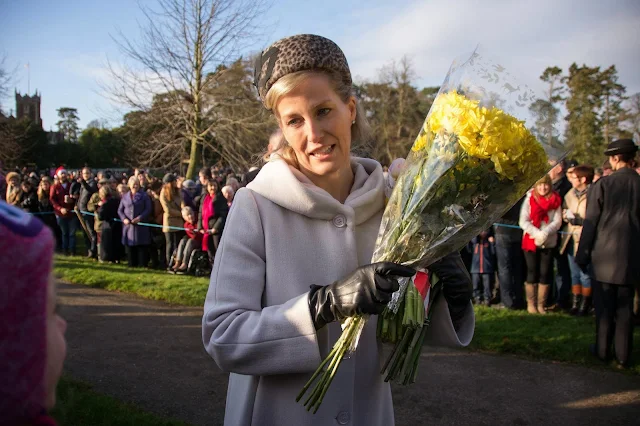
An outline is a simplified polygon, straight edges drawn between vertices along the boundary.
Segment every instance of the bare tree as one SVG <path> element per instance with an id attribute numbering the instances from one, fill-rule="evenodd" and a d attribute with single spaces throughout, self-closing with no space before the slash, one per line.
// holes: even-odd
<path id="1" fill-rule="evenodd" d="M 7 70 L 7 56 L 3 54 L 4 55 L 0 55 L 0 113 L 3 113 L 1 106 L 2 100 L 6 98 L 9 92 L 9 88 L 15 70 Z"/>
<path id="2" fill-rule="evenodd" d="M 372 83 L 366 83 L 360 86 L 360 95 L 374 134 L 375 143 L 371 155 L 384 164 L 389 164 L 395 157 L 404 157 L 409 150 L 432 103 L 434 91 L 430 88 L 419 92 L 413 85 L 415 74 L 410 60 L 405 55 L 399 62 L 393 61 L 379 70 L 377 80 Z"/>
<path id="3" fill-rule="evenodd" d="M 147 118 L 156 121 L 155 125 L 166 126 L 166 131 L 155 133 L 154 145 L 146 141 L 150 155 L 156 155 L 161 151 L 177 149 L 176 155 L 182 155 L 185 145 L 189 154 L 188 178 L 194 177 L 198 161 L 198 153 L 208 135 L 215 134 L 220 123 L 215 118 L 214 110 L 206 108 L 204 104 L 206 93 L 216 78 L 207 78 L 221 66 L 240 56 L 241 52 L 254 43 L 259 33 L 258 19 L 266 8 L 265 0 L 159 0 L 158 10 L 141 7 L 146 20 L 141 26 L 141 38 L 136 42 L 119 33 L 115 40 L 122 52 L 132 62 L 125 64 L 107 63 L 111 81 L 103 85 L 112 100 L 130 109 L 151 113 Z M 154 97 L 160 93 L 164 98 L 161 102 L 154 102 Z"/>
<path id="4" fill-rule="evenodd" d="M 265 150 L 270 133 L 274 130 L 277 125 L 270 113 L 265 109 L 257 98 L 252 83 L 253 72 L 252 61 L 239 59 L 228 67 L 221 66 L 215 73 L 207 76 L 210 81 L 205 95 L 204 105 L 207 113 L 206 117 L 214 123 L 213 130 L 204 140 L 205 146 L 210 149 L 222 160 L 236 170 L 246 170 L 253 164 L 257 162 Z"/>

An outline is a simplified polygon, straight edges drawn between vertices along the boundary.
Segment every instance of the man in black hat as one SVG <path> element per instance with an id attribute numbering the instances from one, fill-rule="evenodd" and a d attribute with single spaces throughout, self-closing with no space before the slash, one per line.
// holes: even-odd
<path id="1" fill-rule="evenodd" d="M 592 353 L 604 361 L 608 360 L 612 343 L 614 344 L 616 360 L 621 367 L 629 366 L 632 345 L 633 329 L 632 313 L 635 288 L 640 284 L 640 178 L 633 168 L 634 160 L 638 148 L 631 139 L 622 139 L 611 142 L 605 152 L 611 164 L 613 173 L 605 179 L 601 179 L 591 186 L 587 199 L 586 216 L 583 223 L 583 229 L 575 261 L 585 271 L 588 264 L 592 264 L 594 279 L 592 283 L 594 300 L 596 311 L 596 344 L 591 346 Z"/>

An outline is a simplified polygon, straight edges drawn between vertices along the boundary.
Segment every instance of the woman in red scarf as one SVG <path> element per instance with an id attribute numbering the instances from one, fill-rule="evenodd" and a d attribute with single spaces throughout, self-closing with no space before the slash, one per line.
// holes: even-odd
<path id="1" fill-rule="evenodd" d="M 522 243 L 527 267 L 527 278 L 525 285 L 528 312 L 545 314 L 545 305 L 553 275 L 553 250 L 557 243 L 557 233 L 562 224 L 561 205 L 561 197 L 552 188 L 551 178 L 546 175 L 538 181 L 527 195 L 521 209 L 519 223 L 524 232 Z"/>
<path id="2" fill-rule="evenodd" d="M 207 185 L 207 193 L 204 197 L 201 203 L 198 216 L 198 230 L 205 234 L 202 243 L 202 249 L 208 252 L 210 261 L 213 262 L 221 237 L 229 210 L 226 199 L 220 191 L 218 183 L 214 180 L 210 180 Z"/>

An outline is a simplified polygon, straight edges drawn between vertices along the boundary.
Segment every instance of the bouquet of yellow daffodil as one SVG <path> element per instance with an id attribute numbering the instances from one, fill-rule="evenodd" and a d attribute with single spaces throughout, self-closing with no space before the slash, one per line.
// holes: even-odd
<path id="1" fill-rule="evenodd" d="M 523 112 L 535 99 L 526 87 L 516 86 L 502 67 L 482 58 L 477 51 L 459 66 L 455 62 L 431 108 L 408 156 L 403 171 L 398 178 L 384 213 L 372 262 L 389 261 L 421 269 L 464 246 L 475 236 L 490 226 L 520 199 L 526 192 L 550 167 L 548 159 L 564 154 L 541 144 L 515 114 L 526 116 Z M 398 380 L 405 384 L 414 382 L 420 353 L 428 325 L 432 306 L 437 300 L 442 283 L 434 276 L 429 291 L 424 291 L 424 286 L 416 286 L 417 278 L 403 280 L 384 314 L 378 317 L 378 339 L 395 344 L 382 372 L 387 380 Z M 314 389 L 305 402 L 307 408 L 317 410 L 343 357 L 356 348 L 359 335 L 368 318 L 360 316 L 347 319 L 343 325 L 343 333 L 333 349 L 301 392 L 298 401 L 319 376 Z"/>

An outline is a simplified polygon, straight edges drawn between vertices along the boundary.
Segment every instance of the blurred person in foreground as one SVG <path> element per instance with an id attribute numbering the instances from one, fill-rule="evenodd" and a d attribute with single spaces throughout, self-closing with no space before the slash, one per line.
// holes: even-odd
<path id="1" fill-rule="evenodd" d="M 393 426 L 394 416 L 390 384 L 380 374 L 381 361 L 374 317 L 365 325 L 355 354 L 341 363 L 317 413 L 312 414 L 294 399 L 341 334 L 340 320 L 356 314 L 380 314 L 398 286 L 395 276 L 414 276 L 415 270 L 389 262 L 370 264 L 385 204 L 382 168 L 376 160 L 353 157 L 351 148 L 370 141 L 366 118 L 353 89 L 351 74 L 343 53 L 335 43 L 320 36 L 305 34 L 279 40 L 257 57 L 255 81 L 262 102 L 273 114 L 284 134 L 282 144 L 250 185 L 237 191 L 214 264 L 204 310 L 202 336 L 205 348 L 221 369 L 230 372 L 224 425 L 330 425 L 340 423 L 355 426 Z M 444 283 L 442 303 L 437 303 L 429 330 L 449 344 L 460 345 L 471 335 L 474 325 L 470 278 L 457 252 L 429 266 Z"/>
<path id="2" fill-rule="evenodd" d="M 0 287 L 2 291 L 0 310 L 0 424 L 26 426 L 55 426 L 55 422 L 47 413 L 56 404 L 56 387 L 61 376 L 66 353 L 65 331 L 67 326 L 65 321 L 57 312 L 56 283 L 52 272 L 54 247 L 55 243 L 51 231 L 38 219 L 0 201 Z"/>
<path id="3" fill-rule="evenodd" d="M 609 361 L 613 345 L 615 349 L 615 358 L 619 366 L 623 368 L 630 366 L 631 359 L 633 334 L 633 302 L 635 290 L 640 284 L 640 177 L 632 167 L 638 148 L 631 139 L 620 139 L 609 144 L 605 153 L 613 170 L 612 174 L 592 185 L 588 192 L 586 212 L 581 236 L 575 261 L 585 273 L 591 263 L 593 271 L 593 298 L 596 314 L 596 343 L 590 346 L 591 353 L 603 361 Z"/>

